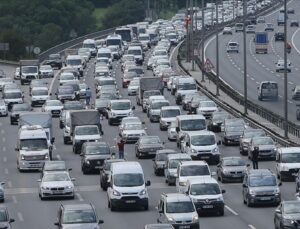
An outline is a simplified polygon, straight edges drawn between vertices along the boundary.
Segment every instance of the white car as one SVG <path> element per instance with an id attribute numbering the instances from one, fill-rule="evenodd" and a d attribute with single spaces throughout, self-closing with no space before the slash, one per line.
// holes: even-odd
<path id="1" fill-rule="evenodd" d="M 0 115 L 3 116 L 7 116 L 8 115 L 8 111 L 7 106 L 4 101 L 5 100 L 0 100 Z"/>
<path id="2" fill-rule="evenodd" d="M 46 87 L 33 87 L 31 91 L 31 105 L 32 107 L 36 105 L 42 105 L 46 102 L 45 101 L 50 99 L 50 96 L 48 92 L 48 88 Z"/>
<path id="3" fill-rule="evenodd" d="M 222 34 L 224 34 L 222 35 L 228 34 L 232 35 L 232 28 L 230 27 L 224 27 Z"/>
<path id="4" fill-rule="evenodd" d="M 54 118 L 55 115 L 55 117 L 59 117 L 61 113 L 64 106 L 63 105 L 61 101 L 57 100 L 47 100 L 44 104 L 42 108 L 42 111 L 45 112 L 50 112 Z"/>
<path id="5" fill-rule="evenodd" d="M 77 80 L 73 74 L 69 72 L 64 72 L 63 74 L 62 72 L 59 78 L 59 84 L 62 85 L 65 83 L 73 81 L 76 81 Z"/>
<path id="6" fill-rule="evenodd" d="M 128 89 L 128 95 L 136 95 L 138 89 L 140 85 L 139 79 L 135 80 L 131 80 L 130 82 L 127 91 Z"/>
<path id="7" fill-rule="evenodd" d="M 172 141 L 176 141 L 177 137 L 176 125 L 176 121 L 172 122 L 171 123 L 168 127 L 167 134 L 168 132 L 168 140 Z"/>
<path id="8" fill-rule="evenodd" d="M 53 78 L 54 76 L 54 71 L 52 67 L 50 66 L 52 65 L 41 65 L 39 70 L 40 72 L 40 77 L 43 78 Z"/>
<path id="9" fill-rule="evenodd" d="M 124 124 L 121 133 L 121 137 L 126 143 L 129 142 L 134 142 L 138 141 L 138 139 L 142 136 L 147 135 L 145 130 L 146 130 L 143 126 L 141 122 L 132 122 Z"/>
<path id="10" fill-rule="evenodd" d="M 19 80 L 20 78 L 20 67 L 18 67 L 15 69 L 14 78 L 15 80 Z"/>
<path id="11" fill-rule="evenodd" d="M 218 111 L 218 108 L 216 104 L 214 103 L 216 102 L 210 101 L 200 101 L 199 106 L 197 109 L 197 114 L 202 114 L 204 117 L 209 118 L 212 116 L 212 113 Z"/>
<path id="12" fill-rule="evenodd" d="M 278 60 L 278 62 L 276 62 L 276 72 L 284 71 L 285 67 L 284 69 L 284 61 L 285 60 L 282 59 Z M 287 62 L 287 72 L 291 72 L 291 63 L 288 59 Z"/>
<path id="13" fill-rule="evenodd" d="M 40 181 L 39 190 L 39 196 L 41 200 L 52 197 L 52 198 L 59 197 L 68 197 L 73 199 L 74 197 L 74 186 L 73 181 L 75 181 L 75 179 L 74 178 L 70 178 L 69 173 L 66 171 L 56 171 L 54 172 L 45 172 L 43 178 L 38 180 L 39 183 Z"/>
<path id="14" fill-rule="evenodd" d="M 129 117 L 124 117 L 121 122 L 119 126 L 119 133 L 121 136 L 121 133 L 124 127 L 127 123 L 134 123 L 141 122 L 140 118 L 135 116 L 131 116 Z"/>
<path id="15" fill-rule="evenodd" d="M 239 52 L 239 46 L 238 42 L 229 42 L 227 45 L 227 50 L 226 48 L 227 53 L 232 52 L 240 53 Z"/>

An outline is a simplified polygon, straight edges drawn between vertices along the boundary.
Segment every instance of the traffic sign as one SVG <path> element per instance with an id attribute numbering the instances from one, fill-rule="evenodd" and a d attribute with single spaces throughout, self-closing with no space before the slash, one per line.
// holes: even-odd
<path id="1" fill-rule="evenodd" d="M 210 60 L 210 59 L 207 58 L 205 62 L 204 67 L 205 71 L 210 72 L 214 67 L 214 66 Z"/>
<path id="2" fill-rule="evenodd" d="M 34 54 L 38 55 L 41 51 L 39 47 L 35 47 L 33 50 Z"/>

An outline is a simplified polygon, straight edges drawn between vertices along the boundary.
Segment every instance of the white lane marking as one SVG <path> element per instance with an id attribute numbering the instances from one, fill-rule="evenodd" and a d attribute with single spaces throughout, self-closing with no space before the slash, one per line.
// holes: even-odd
<path id="1" fill-rule="evenodd" d="M 300 51 L 296 46 L 294 42 L 294 39 L 296 35 L 300 30 L 300 28 L 298 28 L 293 34 L 291 40 L 293 46 L 297 53 L 300 54 Z"/>
<path id="2" fill-rule="evenodd" d="M 227 205 L 225 205 L 225 208 L 229 211 L 234 215 L 238 216 L 238 213 L 236 212 Z"/>
<path id="3" fill-rule="evenodd" d="M 17 204 L 18 203 L 17 199 L 15 195 L 12 196 L 13 203 Z"/>
<path id="4" fill-rule="evenodd" d="M 280 95 L 278 96 L 281 98 L 284 96 Z"/>
<path id="5" fill-rule="evenodd" d="M 7 161 L 7 157 L 4 156 L 3 158 L 3 162 L 6 163 Z"/>
<path id="6" fill-rule="evenodd" d="M 290 81 L 289 80 L 288 84 L 293 85 L 294 83 Z"/>
<path id="7" fill-rule="evenodd" d="M 9 174 L 8 168 L 5 168 L 4 171 L 5 174 Z"/>
<path id="8" fill-rule="evenodd" d="M 288 99 L 288 103 L 293 104 L 293 102 L 289 100 Z"/>
<path id="9" fill-rule="evenodd" d="M 252 76 L 251 79 L 253 82 L 255 80 Z"/>
<path id="10" fill-rule="evenodd" d="M 59 160 L 61 160 L 61 156 L 59 155 L 60 154 L 56 155 L 56 158 Z"/>
<path id="11" fill-rule="evenodd" d="M 6 138 L 4 136 L 2 139 L 3 142 L 6 142 Z"/>
<path id="12" fill-rule="evenodd" d="M 8 181 L 7 184 L 9 188 L 12 188 L 12 182 L 10 181 Z"/>
<path id="13" fill-rule="evenodd" d="M 21 212 L 18 212 L 17 214 L 19 221 L 23 222 L 24 220 L 23 216 Z"/>
<path id="14" fill-rule="evenodd" d="M 2 148 L 3 153 L 4 152 L 6 151 L 6 147 L 4 145 Z"/>
<path id="15" fill-rule="evenodd" d="M 249 228 L 254 229 L 256 229 L 254 226 L 249 224 L 249 226 L 248 224 Z"/>
<path id="16" fill-rule="evenodd" d="M 5 132 L 5 130 L 3 129 L 1 129 L 1 134 L 4 134 Z"/>
<path id="17" fill-rule="evenodd" d="M 79 201 L 83 202 L 84 200 L 80 194 L 81 193 L 76 193 L 76 195 L 79 200 Z"/>

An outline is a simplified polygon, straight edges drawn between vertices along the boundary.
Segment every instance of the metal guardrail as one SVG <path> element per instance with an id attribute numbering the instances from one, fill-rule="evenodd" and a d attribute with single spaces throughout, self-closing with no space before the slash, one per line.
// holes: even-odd
<path id="1" fill-rule="evenodd" d="M 280 144 L 284 146 L 294 146 L 299 145 L 287 139 L 270 129 L 261 125 L 254 120 L 246 116 L 236 109 L 229 104 L 224 104 L 223 100 L 222 103 L 216 98 L 214 94 L 202 87 L 201 83 L 198 83 L 204 93 L 211 98 L 226 110 L 231 112 L 233 111 L 240 116 L 242 116 L 250 121 L 251 124 L 257 127 L 261 127 L 268 131 L 274 138 Z M 247 106 L 249 110 L 265 119 L 271 123 L 282 129 L 284 128 L 284 118 L 277 114 L 267 109 L 248 100 L 247 102 Z M 229 85 L 220 78 L 219 85 L 220 89 L 238 103 L 244 106 L 244 96 L 237 92 Z M 225 23 L 217 28 L 215 27 L 210 31 L 207 32 L 204 37 L 200 37 L 200 41 L 197 40 L 199 50 L 205 41 L 210 37 L 216 33 L 216 29 L 220 31 L 224 26 L 228 26 L 240 21 L 240 18 L 235 20 L 227 23 Z M 288 124 L 288 132 L 293 135 L 299 137 L 300 135 L 300 126 L 290 122 Z M 190 73 L 183 66 L 181 62 L 181 58 L 180 54 L 185 53 L 181 50 L 185 48 L 185 43 L 181 43 L 183 44 L 179 47 L 179 50 L 177 58 L 178 64 L 183 71 L 190 76 Z M 257 12 L 256 16 L 264 15 L 270 12 L 279 7 L 281 2 L 279 1 L 271 7 Z M 210 72 L 205 72 L 204 70 L 205 75 L 212 81 L 216 83 L 217 78 L 216 75 Z M 201 71 L 202 69 L 202 61 L 198 56 L 195 61 Z"/>

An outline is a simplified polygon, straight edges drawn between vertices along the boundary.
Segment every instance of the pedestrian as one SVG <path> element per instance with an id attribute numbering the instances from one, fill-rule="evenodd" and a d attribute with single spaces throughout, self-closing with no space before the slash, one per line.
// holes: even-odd
<path id="1" fill-rule="evenodd" d="M 89 106 L 90 105 L 90 101 L 92 94 L 90 89 L 89 86 L 86 90 L 86 105 Z"/>
<path id="2" fill-rule="evenodd" d="M 253 151 L 252 153 L 252 157 L 253 169 L 258 169 L 258 161 L 259 151 L 259 147 L 257 146 L 255 146 Z"/>
<path id="3" fill-rule="evenodd" d="M 119 155 L 119 159 L 124 159 L 124 151 L 125 141 L 123 139 L 119 139 L 121 140 L 117 143 L 118 147 Z"/>

